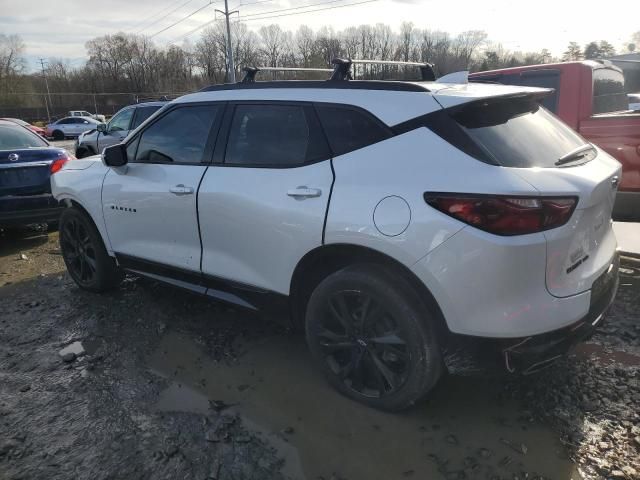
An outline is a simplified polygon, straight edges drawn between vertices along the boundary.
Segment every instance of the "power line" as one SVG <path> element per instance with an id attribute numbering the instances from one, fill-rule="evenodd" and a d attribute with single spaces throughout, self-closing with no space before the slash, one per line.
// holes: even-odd
<path id="1" fill-rule="evenodd" d="M 157 19 L 151 23 L 144 27 L 136 31 L 136 33 L 140 33 L 145 30 L 157 24 L 175 12 L 193 1 L 194 0 L 186 0 L 186 1 L 182 3 L 177 7 L 167 13 L 163 16 Z"/>
<path id="2" fill-rule="evenodd" d="M 300 12 L 295 12 L 273 15 L 268 14 L 270 13 L 274 13 L 276 12 L 265 12 L 264 15 L 269 15 L 270 16 L 261 16 L 258 18 L 254 18 L 254 17 L 243 20 L 247 17 L 239 17 L 238 20 L 247 22 L 249 21 L 269 19 L 309 13 L 313 13 L 321 11 L 330 10 L 354 6 L 363 4 L 372 3 L 380 0 L 363 0 L 365 1 L 356 2 L 348 4 L 340 5 L 336 5 L 329 7 L 321 8 Z M 332 2 L 324 2 L 327 3 L 334 3 Z M 341 1 L 339 0 L 332 0 L 335 1 Z M 304 8 L 302 7 L 295 7 L 298 8 Z M 320 3 L 315 5 L 321 5 Z"/>
<path id="3" fill-rule="evenodd" d="M 212 4 L 214 3 L 214 2 L 210 0 L 209 3 L 196 10 L 190 14 L 185 17 L 164 28 L 150 36 L 147 38 L 152 38 L 162 33 L 167 30 L 184 21 L 208 7 Z"/>
<path id="4" fill-rule="evenodd" d="M 285 12 L 318 6 L 336 3 L 346 1 L 344 0 L 331 0 L 327 1 L 319 2 L 300 6 L 274 10 L 264 12 L 249 14 L 239 17 L 240 18 L 244 18 L 265 15 L 282 12 Z"/>
<path id="5" fill-rule="evenodd" d="M 45 62 L 43 58 L 39 58 L 40 61 L 42 69 L 42 74 L 45 81 L 46 88 L 47 92 L 47 98 L 45 98 L 45 104 L 47 115 L 48 121 L 51 122 L 49 110 L 48 103 L 51 104 L 51 100 L 50 93 L 48 85 L 48 82 L 45 70 Z M 47 103 L 47 99 L 48 97 L 48 101 Z"/>
<path id="6" fill-rule="evenodd" d="M 131 27 L 130 31 L 132 31 L 138 28 L 144 24 L 149 20 L 158 15 L 160 15 L 168 10 L 173 7 L 173 5 L 178 2 L 170 2 L 170 4 L 166 7 L 147 16 L 142 20 L 138 22 L 132 27 Z"/>
<path id="7" fill-rule="evenodd" d="M 320 11 L 346 7 L 375 2 L 380 0 L 367 0 L 344 5 L 339 5 L 300 12 L 296 12 L 279 15 L 271 15 L 276 13 L 300 9 L 307 8 L 335 3 L 346 0 L 331 0 L 329 1 L 316 3 L 297 7 L 275 10 L 253 14 L 250 14 L 238 17 L 238 22 L 250 16 L 246 21 L 257 20 L 309 13 Z M 180 36 L 169 42 L 169 44 L 173 44 L 214 23 L 216 20 L 214 19 L 203 24 Z M 273 0 L 261 0 L 253 3 L 261 3 Z M 261 18 L 250 18 L 259 16 Z M 263 15 L 270 15 L 268 16 L 263 17 Z"/>

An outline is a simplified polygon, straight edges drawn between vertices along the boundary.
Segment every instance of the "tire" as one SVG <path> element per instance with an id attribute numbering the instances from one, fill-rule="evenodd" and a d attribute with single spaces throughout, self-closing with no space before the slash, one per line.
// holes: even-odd
<path id="1" fill-rule="evenodd" d="M 330 275 L 314 289 L 307 306 L 305 323 L 307 342 L 315 362 L 338 391 L 350 398 L 374 408 L 387 411 L 399 411 L 410 407 L 423 398 L 435 385 L 441 376 L 444 368 L 434 318 L 423 305 L 408 282 L 390 269 L 372 264 L 352 265 Z"/>
<path id="2" fill-rule="evenodd" d="M 59 130 L 55 130 L 52 134 L 53 139 L 56 140 L 64 140 L 65 138 L 65 136 L 63 132 Z"/>
<path id="3" fill-rule="evenodd" d="M 75 155 L 77 159 L 80 159 L 89 156 L 90 154 L 89 150 L 85 147 L 78 147 L 76 150 Z"/>
<path id="4" fill-rule="evenodd" d="M 114 259 L 109 256 L 99 233 L 90 217 L 83 211 L 74 206 L 63 211 L 59 223 L 60 247 L 65 264 L 69 273 L 78 286 L 85 290 L 93 292 L 102 292 L 117 288 L 123 277 L 123 273 L 117 266 Z"/>

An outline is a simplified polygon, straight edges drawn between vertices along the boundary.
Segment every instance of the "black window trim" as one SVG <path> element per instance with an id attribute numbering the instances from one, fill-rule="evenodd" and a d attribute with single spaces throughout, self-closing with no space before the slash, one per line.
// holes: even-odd
<path id="1" fill-rule="evenodd" d="M 160 165 L 187 165 L 206 166 L 211 164 L 215 146 L 220 135 L 221 126 L 226 116 L 229 101 L 199 101 L 197 102 L 187 102 L 174 104 L 163 109 L 162 112 L 149 123 L 145 124 L 143 129 L 141 129 L 130 139 L 125 143 L 125 149 L 137 142 L 133 160 L 128 160 L 128 163 Z M 161 119 L 171 112 L 179 108 L 190 107 L 198 107 L 201 106 L 216 106 L 220 108 L 220 112 L 217 115 L 211 127 L 201 160 L 198 162 L 180 162 L 174 163 L 152 162 L 136 162 L 135 158 L 138 152 L 140 138 L 148 129 Z"/>
<path id="2" fill-rule="evenodd" d="M 306 101 L 274 100 L 230 100 L 223 122 L 218 135 L 220 140 L 216 145 L 212 163 L 214 166 L 233 168 L 252 168 L 275 169 L 292 169 L 299 168 L 330 160 L 332 157 L 332 152 L 323 129 L 321 122 L 313 106 L 313 102 Z M 309 127 L 312 128 L 314 122 L 321 131 L 319 136 L 324 144 L 327 155 L 311 161 L 307 161 L 296 165 L 270 164 L 238 164 L 226 163 L 226 153 L 230 136 L 231 126 L 236 111 L 236 107 L 242 105 L 274 105 L 302 107 L 304 113 L 307 119 Z M 308 115 L 314 115 L 311 119 Z"/>

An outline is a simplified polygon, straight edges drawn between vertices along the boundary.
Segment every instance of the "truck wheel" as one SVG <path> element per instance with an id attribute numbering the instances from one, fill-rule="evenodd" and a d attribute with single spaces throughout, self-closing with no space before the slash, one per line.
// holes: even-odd
<path id="1" fill-rule="evenodd" d="M 59 224 L 59 236 L 62 255 L 69 273 L 79 287 L 92 292 L 103 292 L 117 287 L 122 279 L 123 274 L 116 264 L 114 259 L 108 255 L 100 234 L 89 216 L 78 208 L 72 207 L 63 211 Z"/>
<path id="2" fill-rule="evenodd" d="M 80 159 L 89 156 L 90 154 L 89 150 L 86 147 L 80 146 L 76 149 L 75 155 L 77 159 Z"/>
<path id="3" fill-rule="evenodd" d="M 55 130 L 52 135 L 53 139 L 56 140 L 64 140 L 65 138 L 65 136 L 63 132 L 59 130 Z"/>
<path id="4" fill-rule="evenodd" d="M 306 311 L 306 338 L 314 360 L 323 371 L 331 384 L 341 393 L 371 407 L 388 411 L 398 411 L 414 405 L 432 389 L 442 374 L 443 363 L 433 316 L 429 313 L 413 293 L 412 287 L 401 277 L 389 269 L 373 264 L 352 265 L 330 275 L 322 281 L 311 295 Z"/>

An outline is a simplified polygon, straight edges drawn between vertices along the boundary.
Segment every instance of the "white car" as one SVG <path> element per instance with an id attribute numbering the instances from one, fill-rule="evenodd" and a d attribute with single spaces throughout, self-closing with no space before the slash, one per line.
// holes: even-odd
<path id="1" fill-rule="evenodd" d="M 629 110 L 636 111 L 640 111 L 640 93 L 635 93 L 637 94 L 629 94 L 627 95 L 629 100 Z"/>
<path id="2" fill-rule="evenodd" d="M 73 138 L 77 137 L 82 133 L 96 128 L 101 122 L 89 117 L 66 117 L 49 124 L 45 127 L 45 134 L 48 138 L 52 138 L 55 140 L 63 140 L 66 138 Z"/>
<path id="3" fill-rule="evenodd" d="M 100 122 L 104 123 L 106 120 L 105 116 L 101 114 L 93 114 L 87 111 L 69 111 L 67 116 L 74 116 L 87 117 L 92 118 L 99 121 Z"/>
<path id="4" fill-rule="evenodd" d="M 102 156 L 70 161 L 52 177 L 52 194 L 67 206 L 60 220 L 60 246 L 70 275 L 81 288 L 99 293 L 117 286 L 125 269 L 304 327 L 311 354 L 330 382 L 343 394 L 376 408 L 394 411 L 412 406 L 429 392 L 445 370 L 444 355 L 456 340 L 474 338 L 491 346 L 509 371 L 532 371 L 545 365 L 598 327 L 617 290 L 617 245 L 610 218 L 621 168 L 617 161 L 579 136 L 537 103 L 549 91 L 517 86 L 336 80 L 321 81 L 244 83 L 214 86 L 176 100 L 118 144 L 105 149 Z"/>

